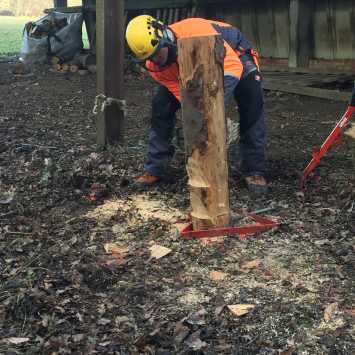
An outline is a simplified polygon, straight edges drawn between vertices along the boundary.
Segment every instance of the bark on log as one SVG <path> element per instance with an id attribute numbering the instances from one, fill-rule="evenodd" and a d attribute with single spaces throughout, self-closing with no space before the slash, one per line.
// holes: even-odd
<path id="1" fill-rule="evenodd" d="M 79 66 L 75 64 L 71 64 L 69 68 L 69 71 L 72 73 L 77 73 L 79 69 Z"/>
<path id="2" fill-rule="evenodd" d="M 188 184 L 190 188 L 191 213 L 194 230 L 206 229 L 214 227 L 228 226 L 230 216 L 229 201 L 228 168 L 223 83 L 223 70 L 224 48 L 222 39 L 218 36 L 211 36 L 178 39 L 181 96 L 182 94 L 182 111 L 186 152 L 187 156 L 187 170 L 189 178 Z"/>
<path id="3" fill-rule="evenodd" d="M 90 65 L 96 65 L 96 55 L 89 53 L 90 54 L 86 54 L 78 56 L 79 63 L 81 64 L 83 68 L 87 69 Z"/>

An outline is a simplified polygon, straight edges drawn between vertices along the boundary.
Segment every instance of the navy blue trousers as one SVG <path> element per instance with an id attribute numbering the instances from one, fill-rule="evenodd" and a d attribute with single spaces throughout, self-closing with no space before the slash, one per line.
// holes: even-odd
<path id="1" fill-rule="evenodd" d="M 266 156 L 265 152 L 266 140 L 266 131 L 263 104 L 263 96 L 260 75 L 256 70 L 241 79 L 238 84 L 233 90 L 234 98 L 237 103 L 240 119 L 240 145 L 241 171 L 244 176 L 259 175 L 264 176 L 266 172 Z M 172 142 L 176 120 L 176 112 L 181 106 L 179 101 L 164 86 L 160 86 L 156 94 L 153 99 L 151 127 L 149 133 L 149 137 L 146 167 L 144 168 L 154 176 L 165 177 L 169 164 L 174 154 L 174 147 L 171 142 Z"/>

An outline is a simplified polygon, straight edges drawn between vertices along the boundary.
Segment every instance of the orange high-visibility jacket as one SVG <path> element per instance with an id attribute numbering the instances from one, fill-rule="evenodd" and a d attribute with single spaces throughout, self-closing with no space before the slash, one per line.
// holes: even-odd
<path id="1" fill-rule="evenodd" d="M 190 37 L 221 34 L 224 41 L 224 45 L 226 52 L 224 63 L 224 75 L 235 77 L 238 81 L 241 77 L 243 72 L 243 65 L 239 56 L 246 51 L 251 49 L 251 44 L 247 41 L 239 30 L 226 23 L 208 20 L 200 18 L 189 18 L 175 23 L 169 26 L 177 39 Z M 149 60 L 146 60 L 146 66 L 154 80 L 164 86 L 181 102 L 179 83 L 179 69 L 177 63 L 173 63 L 165 67 L 161 68 Z"/>

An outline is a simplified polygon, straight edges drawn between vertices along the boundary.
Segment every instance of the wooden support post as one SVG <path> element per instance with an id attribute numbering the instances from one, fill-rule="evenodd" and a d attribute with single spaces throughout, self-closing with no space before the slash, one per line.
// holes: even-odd
<path id="1" fill-rule="evenodd" d="M 82 1 L 83 5 L 83 13 L 85 24 L 90 46 L 90 50 L 92 53 L 96 53 L 96 12 L 92 9 L 95 8 L 95 0 L 84 0 Z"/>
<path id="2" fill-rule="evenodd" d="M 296 68 L 301 67 L 306 69 L 309 65 L 309 60 L 312 56 L 313 40 L 312 32 L 313 0 L 290 0 L 290 42 L 289 65 L 290 68 Z"/>
<path id="3" fill-rule="evenodd" d="M 123 102 L 124 97 L 123 90 L 124 47 L 124 46 L 124 0 L 96 0 L 97 30 L 97 95 L 103 94 L 106 97 L 122 101 L 122 105 L 116 101 L 106 107 L 105 110 L 99 112 L 97 119 L 97 143 L 102 146 L 118 143 L 123 140 L 124 111 Z"/>
<path id="4" fill-rule="evenodd" d="M 67 7 L 67 0 L 54 0 L 54 6 L 55 8 L 62 7 Z"/>
<path id="5" fill-rule="evenodd" d="M 190 197 L 192 210 L 191 214 L 194 230 L 207 229 L 205 228 L 228 226 L 230 217 L 228 177 L 228 170 L 223 82 L 223 70 L 224 48 L 221 36 L 211 36 L 178 39 L 178 44 L 183 123 L 184 127 L 185 146 L 187 157 L 187 170 L 189 177 Z"/>

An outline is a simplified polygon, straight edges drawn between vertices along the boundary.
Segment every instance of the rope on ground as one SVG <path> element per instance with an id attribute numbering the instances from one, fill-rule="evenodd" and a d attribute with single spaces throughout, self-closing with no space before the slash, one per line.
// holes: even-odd
<path id="1" fill-rule="evenodd" d="M 108 106 L 115 104 L 117 105 L 119 109 L 124 111 L 124 114 L 126 114 L 126 101 L 110 97 L 108 97 L 103 94 L 100 94 L 95 97 L 95 101 L 93 110 L 93 114 L 96 115 L 100 112 L 104 112 Z"/>

